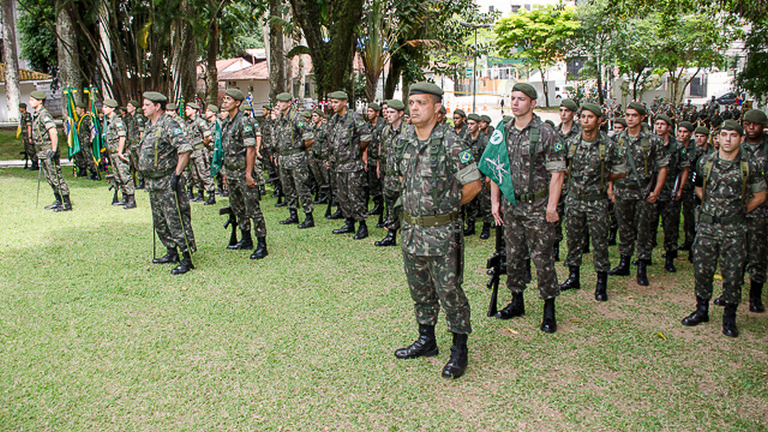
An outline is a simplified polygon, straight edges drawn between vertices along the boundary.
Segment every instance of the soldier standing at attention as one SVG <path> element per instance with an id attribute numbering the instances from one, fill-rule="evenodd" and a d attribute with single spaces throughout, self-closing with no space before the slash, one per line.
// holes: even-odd
<path id="1" fill-rule="evenodd" d="M 219 117 L 219 108 L 213 104 L 209 104 L 206 108 L 205 116 L 208 123 L 208 127 L 211 132 L 211 140 L 208 145 L 209 149 L 208 160 L 208 166 L 211 167 L 213 161 L 214 147 L 217 141 L 221 145 L 221 121 Z M 220 196 L 227 197 L 228 193 L 226 185 L 226 180 L 224 174 L 224 170 L 219 170 L 214 178 L 218 186 L 217 192 Z"/>
<path id="2" fill-rule="evenodd" d="M 268 255 L 266 240 L 267 231 L 264 217 L 259 205 L 259 190 L 253 176 L 258 136 L 253 127 L 239 108 L 246 95 L 238 89 L 232 88 L 227 90 L 222 100 L 222 112 L 225 116 L 222 121 L 222 146 L 224 157 L 223 163 L 228 187 L 230 204 L 235 215 L 242 234 L 241 241 L 234 245 L 227 246 L 227 249 L 249 249 L 253 247 L 251 232 L 251 220 L 252 218 L 257 238 L 257 246 L 249 259 L 262 259 Z"/>
<path id="3" fill-rule="evenodd" d="M 138 159 L 138 145 L 141 141 L 141 137 L 144 131 L 145 121 L 142 115 L 136 112 L 139 105 L 138 101 L 132 100 L 126 105 L 127 114 L 123 118 L 127 131 L 127 140 L 126 138 L 127 151 L 132 171 L 136 173 L 136 179 L 138 183 L 137 189 L 143 189 L 144 181 L 140 173 L 137 169 Z"/>
<path id="4" fill-rule="evenodd" d="M 201 202 L 204 200 L 203 191 L 208 192 L 208 200 L 204 202 L 204 205 L 210 205 L 215 204 L 215 186 L 210 175 L 210 167 L 206 147 L 210 143 L 212 135 L 209 127 L 205 120 L 198 114 L 200 109 L 198 105 L 194 103 L 188 103 L 185 108 L 185 112 L 187 119 L 185 127 L 185 133 L 193 148 L 190 158 L 190 165 L 192 176 L 192 180 L 198 185 L 198 195 L 195 202 Z"/>
<path id="5" fill-rule="evenodd" d="M 269 183 L 273 184 L 274 192 L 272 197 L 282 196 L 282 192 L 280 186 L 279 171 L 275 162 L 275 158 L 276 154 L 274 148 L 272 132 L 274 126 L 273 107 L 270 103 L 262 107 L 262 118 L 259 123 L 262 140 L 260 151 L 269 179 Z"/>
<path id="6" fill-rule="evenodd" d="M 92 146 L 93 119 L 91 113 L 86 111 L 87 107 L 83 102 L 76 105 L 76 112 L 79 119 L 76 126 L 76 131 L 80 144 L 81 150 L 75 156 L 78 167 L 78 172 L 85 172 L 85 170 L 90 170 L 90 180 L 99 180 L 97 168 L 93 155 Z"/>
<path id="7" fill-rule="evenodd" d="M 599 106 L 591 103 L 584 103 L 580 114 L 581 136 L 570 138 L 565 145 L 568 157 L 569 193 L 565 201 L 565 226 L 568 243 L 568 252 L 566 260 L 570 273 L 568 278 L 560 287 L 560 291 L 580 288 L 580 267 L 588 233 L 593 242 L 593 262 L 597 277 L 595 296 L 596 301 L 607 301 L 607 273 L 610 268 L 608 256 L 609 204 L 607 193 L 608 183 L 626 176 L 626 166 L 624 158 L 616 144 L 599 130 L 602 111 Z"/>
<path id="8" fill-rule="evenodd" d="M 537 92 L 530 84 L 516 83 L 511 94 L 511 108 L 515 118 L 505 125 L 510 168 L 516 203 L 501 198 L 501 191 L 496 183 L 491 183 L 491 198 L 492 212 L 497 225 L 503 224 L 507 258 L 507 285 L 512 293 L 512 302 L 496 314 L 497 319 L 508 319 L 525 314 L 523 294 L 530 275 L 525 263 L 528 250 L 537 270 L 539 297 L 545 302 L 541 330 L 547 333 L 554 333 L 557 328 L 555 312 L 555 299 L 560 292 L 555 269 L 553 250 L 557 235 L 557 223 L 560 219 L 557 209 L 566 169 L 566 152 L 558 134 L 553 128 L 545 124 L 532 110 L 536 106 Z"/>
<path id="9" fill-rule="evenodd" d="M 19 104 L 20 118 L 19 126 L 21 130 L 21 135 L 27 160 L 24 169 L 34 170 L 38 170 L 39 166 L 34 144 L 31 140 L 32 135 L 32 131 L 31 127 L 32 123 L 32 115 L 27 110 L 27 106 L 24 102 Z M 31 165 L 29 168 L 26 164 L 31 161 Z"/>
<path id="10" fill-rule="evenodd" d="M 122 200 L 111 205 L 123 206 L 125 210 L 136 208 L 136 204 L 134 196 L 134 187 L 130 172 L 129 160 L 124 153 L 126 149 L 126 144 L 127 130 L 122 118 L 117 115 L 116 110 L 118 105 L 116 100 L 112 99 L 108 99 L 103 102 L 102 111 L 105 116 L 105 124 L 104 139 L 105 143 L 113 169 L 115 184 L 122 192 L 123 196 Z"/>
<path id="11" fill-rule="evenodd" d="M 44 106 L 47 95 L 40 91 L 33 91 L 30 96 L 29 104 L 34 111 L 31 126 L 32 131 L 31 139 L 34 144 L 39 165 L 42 170 L 46 180 L 52 188 L 56 202 L 44 208 L 57 212 L 73 210 L 70 200 L 70 192 L 62 174 L 59 160 L 60 156 L 58 145 L 58 136 L 56 127 L 53 117 Z"/>
<path id="12" fill-rule="evenodd" d="M 326 167 L 326 163 L 328 150 L 327 143 L 327 130 L 326 126 L 323 122 L 323 113 L 320 108 L 316 108 L 311 114 L 311 125 L 314 141 L 310 149 L 310 161 L 309 165 L 313 175 L 318 185 L 318 199 L 312 202 L 315 204 L 321 204 L 327 202 L 330 198 L 329 171 Z"/>
<path id="13" fill-rule="evenodd" d="M 696 171 L 696 194 L 702 201 L 694 248 L 694 269 L 697 309 L 682 320 L 682 325 L 693 326 L 709 321 L 708 311 L 713 289 L 713 278 L 719 262 L 723 281 L 723 297 L 725 309 L 723 314 L 722 331 L 726 336 L 737 337 L 739 333 L 736 324 L 736 311 L 741 298 L 741 276 L 747 253 L 746 239 L 748 230 L 746 216 L 766 200 L 766 185 L 762 166 L 756 160 L 750 160 L 748 153 L 739 151 L 743 133 L 742 126 L 732 120 L 727 120 L 720 131 L 720 148 L 717 153 L 706 155 L 698 161 Z"/>
<path id="14" fill-rule="evenodd" d="M 466 113 L 461 109 L 456 109 L 452 117 L 454 125 L 454 130 L 458 136 L 462 139 L 466 138 L 468 131 L 468 126 L 466 123 Z M 478 158 L 481 155 L 477 155 Z"/>
<path id="15" fill-rule="evenodd" d="M 574 116 L 579 110 L 578 105 L 570 99 L 563 99 L 560 104 L 559 111 L 561 122 L 556 128 L 561 140 L 564 144 L 573 139 L 580 138 L 582 134 L 580 126 L 578 122 L 574 120 Z M 556 243 L 554 247 L 555 261 L 559 261 L 559 246 L 563 239 L 562 218 L 558 223 Z M 558 213 L 565 216 L 565 201 L 568 190 L 568 182 L 564 183 L 560 201 L 558 204 Z M 585 254 L 588 250 L 589 240 L 589 235 L 585 240 Z"/>
<path id="16" fill-rule="evenodd" d="M 401 359 L 438 356 L 438 348 L 434 331 L 440 307 L 445 311 L 448 330 L 454 334 L 450 357 L 441 374 L 445 378 L 458 378 L 463 375 L 468 363 L 467 339 L 471 331 L 469 302 L 462 288 L 463 278 L 463 239 L 460 206 L 472 200 L 481 189 L 480 174 L 471 152 L 450 127 L 437 122 L 437 115 L 442 105 L 443 90 L 434 84 L 423 82 L 410 85 L 409 100 L 410 112 L 414 127 L 409 127 L 396 139 L 396 173 L 402 182 L 403 223 L 402 232 L 402 247 L 405 270 L 419 328 L 419 336 L 413 344 L 395 351 L 395 356 Z"/>
<path id="17" fill-rule="evenodd" d="M 399 227 L 399 216 L 394 207 L 400 195 L 401 185 L 400 179 L 396 172 L 395 146 L 398 138 L 406 129 L 408 125 L 403 121 L 404 105 L 399 99 L 388 100 L 384 115 L 388 124 L 384 131 L 377 170 L 383 179 L 384 188 L 383 193 L 386 204 L 386 218 L 384 224 L 388 232 L 383 239 L 374 243 L 376 247 L 396 246 L 396 234 Z"/>
<path id="18" fill-rule="evenodd" d="M 153 264 L 179 263 L 170 273 L 175 275 L 186 273 L 194 268 L 191 258 L 191 253 L 197 250 L 194 234 L 191 224 L 191 208 L 187 197 L 184 193 L 184 179 L 182 175 L 188 162 L 192 147 L 183 132 L 182 125 L 165 113 L 167 98 L 159 92 L 144 92 L 143 97 L 143 108 L 148 120 L 144 135 L 139 145 L 139 161 L 138 169 L 143 173 L 149 194 L 153 220 L 153 227 L 167 251 L 166 255 L 152 260 Z M 179 261 L 179 252 L 182 257 Z"/>
<path id="19" fill-rule="evenodd" d="M 655 214 L 654 207 L 665 181 L 669 156 L 665 153 L 661 139 L 645 130 L 643 126 L 647 112 L 644 106 L 636 101 L 627 106 L 625 117 L 627 128 L 616 139 L 619 149 L 627 159 L 628 170 L 626 177 L 615 182 L 613 187 L 615 210 L 619 227 L 620 242 L 619 249 L 621 258 L 618 266 L 608 272 L 609 275 L 627 276 L 630 272 L 630 264 L 636 242 L 638 259 L 637 274 L 637 284 L 644 286 L 648 286 L 647 267 L 651 262 L 653 223 Z M 656 176 L 655 188 L 649 189 L 654 175 Z"/>
<path id="20" fill-rule="evenodd" d="M 371 140 L 371 132 L 368 124 L 358 113 L 348 109 L 347 103 L 348 95 L 342 91 L 337 91 L 329 94 L 330 104 L 334 111 L 334 115 L 329 123 L 329 142 L 333 161 L 335 165 L 338 190 L 337 194 L 339 206 L 346 220 L 345 224 L 340 228 L 332 231 L 336 234 L 353 233 L 355 222 L 359 222 L 359 228 L 353 239 L 365 239 L 369 235 L 366 223 L 366 207 L 364 191 L 365 179 L 364 162 L 362 156 Z"/>
<path id="21" fill-rule="evenodd" d="M 290 93 L 286 92 L 277 95 L 276 108 L 278 112 L 273 131 L 276 149 L 279 154 L 278 161 L 281 181 L 290 215 L 287 219 L 280 221 L 280 224 L 299 224 L 298 228 L 302 229 L 314 227 L 313 212 L 313 202 L 309 185 L 309 166 L 307 150 L 313 145 L 314 139 L 311 124 L 302 114 L 292 107 L 293 97 Z M 299 199 L 305 215 L 305 220 L 300 225 L 297 213 Z"/>
<path id="22" fill-rule="evenodd" d="M 370 123 L 371 136 L 371 140 L 365 152 L 366 164 L 366 170 L 368 189 L 368 194 L 371 198 L 374 204 L 374 208 L 366 213 L 368 215 L 381 215 L 383 212 L 383 201 L 381 181 L 376 168 L 378 164 L 379 151 L 382 140 L 381 135 L 383 130 L 386 125 L 386 120 L 380 116 L 381 108 L 377 103 L 369 103 L 367 110 L 367 116 Z M 367 207 L 367 198 L 366 200 L 366 209 Z"/>
<path id="23" fill-rule="evenodd" d="M 480 131 L 487 136 L 489 140 L 495 128 L 491 124 L 491 117 L 487 115 L 483 115 L 479 117 L 481 120 L 479 124 Z"/>
<path id="24" fill-rule="evenodd" d="M 470 236 L 475 234 L 475 229 L 476 219 L 479 214 L 483 218 L 483 230 L 481 234 L 481 239 L 487 239 L 490 235 L 490 226 L 493 218 L 490 212 L 490 198 L 489 191 L 484 187 L 478 195 L 470 202 L 462 207 L 466 215 L 466 228 L 464 231 L 464 237 Z M 481 118 L 478 114 L 472 113 L 467 118 L 466 125 L 467 133 L 464 138 L 473 154 L 474 157 L 478 158 L 482 156 L 490 136 L 485 134 L 480 131 L 479 125 Z"/>
<path id="25" fill-rule="evenodd" d="M 682 204 L 683 228 L 685 238 L 683 244 L 678 247 L 678 250 L 690 251 L 692 246 L 695 235 L 695 226 L 694 213 L 696 204 L 693 184 L 689 176 L 687 181 L 681 186 L 682 190 L 681 202 Z M 688 160 L 689 167 L 695 167 L 696 151 L 696 147 L 691 138 L 695 129 L 692 123 L 688 121 L 683 121 L 678 125 L 677 139 L 681 147 L 685 149 Z M 689 252 L 689 259 L 692 257 Z"/>

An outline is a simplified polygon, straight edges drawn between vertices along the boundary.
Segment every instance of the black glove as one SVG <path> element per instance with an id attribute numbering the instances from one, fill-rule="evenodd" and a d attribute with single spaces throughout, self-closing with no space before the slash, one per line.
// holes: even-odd
<path id="1" fill-rule="evenodd" d="M 50 150 L 49 150 L 46 155 L 48 159 L 53 161 L 54 160 L 56 155 L 56 151 Z"/>
<path id="2" fill-rule="evenodd" d="M 178 186 L 179 175 L 178 175 L 174 172 L 171 177 L 171 182 L 170 187 L 171 185 L 171 189 L 175 191 L 178 190 Z"/>

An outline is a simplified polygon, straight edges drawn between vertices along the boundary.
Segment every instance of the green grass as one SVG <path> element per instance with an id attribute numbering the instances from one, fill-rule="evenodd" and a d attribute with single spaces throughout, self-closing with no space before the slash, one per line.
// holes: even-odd
<path id="1" fill-rule="evenodd" d="M 16 139 L 16 127 L 11 128 L 0 129 L 0 161 L 7 160 L 21 160 L 25 157 L 20 152 L 24 151 L 24 146 L 20 138 Z M 64 144 L 64 158 L 66 158 L 66 139 L 60 127 L 59 130 L 59 142 Z"/>
<path id="2" fill-rule="evenodd" d="M 473 308 L 470 364 L 465 376 L 454 382 L 439 378 L 451 345 L 442 317 L 437 329 L 441 353 L 437 358 L 400 361 L 391 352 L 412 341 L 417 334 L 399 248 L 376 248 L 371 244 L 385 235 L 383 229 L 371 229 L 371 237 L 361 242 L 329 233 L 342 223 L 321 218 L 326 206 L 317 209 L 317 227 L 306 231 L 277 224 L 289 212 L 273 207 L 273 197 L 263 201 L 269 232 L 269 258 L 256 262 L 247 259 L 250 251 L 225 251 L 228 235 L 216 208 L 193 203 L 193 225 L 200 250 L 193 257 L 197 269 L 184 276 L 171 276 L 169 266 L 152 265 L 152 229 L 147 194 L 137 191 L 138 210 L 128 211 L 110 206 L 111 195 L 104 184 L 75 179 L 66 171 L 75 211 L 57 214 L 35 208 L 36 174 L 15 168 L 0 171 L 0 431 L 183 431 L 368 431 L 508 431 L 660 431 L 759 431 L 768 429 L 768 314 L 750 314 L 742 303 L 737 319 L 742 335 L 733 340 L 720 334 L 719 308 L 714 307 L 710 323 L 686 329 L 678 321 L 694 308 L 691 268 L 681 252 L 676 275 L 665 274 L 658 249 L 650 271 L 651 287 L 639 288 L 632 277 L 609 279 L 609 303 L 594 302 L 591 255 L 584 261 L 582 290 L 563 294 L 558 301 L 558 332 L 552 336 L 539 331 L 542 302 L 529 289 L 525 316 L 505 322 L 485 317 L 488 300 L 484 265 L 494 243 L 473 237 L 467 240 L 465 288 Z M 53 200 L 49 187 L 42 184 L 39 208 Z M 567 269 L 557 264 L 561 282 Z M 509 293 L 502 289 L 501 302 L 509 301 Z"/>

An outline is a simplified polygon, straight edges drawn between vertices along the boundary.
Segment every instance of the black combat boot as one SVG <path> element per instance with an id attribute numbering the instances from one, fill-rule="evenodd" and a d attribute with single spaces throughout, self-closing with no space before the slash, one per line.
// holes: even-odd
<path id="1" fill-rule="evenodd" d="M 266 196 L 266 189 L 265 185 L 261 185 L 259 189 L 260 196 L 262 197 Z"/>
<path id="2" fill-rule="evenodd" d="M 580 289 L 580 266 L 569 266 L 569 272 L 570 272 L 569 276 L 565 282 L 559 286 L 559 290 L 563 291 L 571 289 Z"/>
<path id="3" fill-rule="evenodd" d="M 88 176 L 87 169 L 85 168 L 78 168 L 77 171 L 77 176 L 75 177 L 86 177 Z"/>
<path id="4" fill-rule="evenodd" d="M 339 206 L 336 211 L 336 212 L 329 216 L 325 216 L 328 218 L 326 219 L 334 220 L 341 219 L 343 218 L 343 214 Z"/>
<path id="5" fill-rule="evenodd" d="M 145 189 L 145 180 L 143 179 L 141 179 L 138 184 L 137 189 L 141 189 L 141 190 Z"/>
<path id="6" fill-rule="evenodd" d="M 453 345 L 451 348 L 451 355 L 442 372 L 442 377 L 448 379 L 456 379 L 462 376 L 466 369 L 468 362 L 468 350 L 467 345 L 468 335 L 466 334 L 453 333 Z"/>
<path id="7" fill-rule="evenodd" d="M 350 218 L 347 218 L 344 225 L 340 228 L 332 231 L 333 234 L 342 234 L 351 233 L 355 232 L 354 225 L 355 224 L 354 219 Z"/>
<path id="8" fill-rule="evenodd" d="M 647 265 L 645 260 L 640 260 L 637 267 L 637 275 L 636 277 L 638 285 L 644 286 L 648 286 L 649 282 L 647 276 Z"/>
<path id="9" fill-rule="evenodd" d="M 761 297 L 762 297 L 762 293 L 763 283 L 756 283 L 755 281 L 751 281 L 751 284 L 749 296 L 749 309 L 751 312 L 760 313 L 764 312 L 765 310 Z"/>
<path id="10" fill-rule="evenodd" d="M 685 241 L 683 244 L 678 247 L 678 250 L 686 251 L 690 251 L 692 246 L 692 241 Z"/>
<path id="11" fill-rule="evenodd" d="M 617 241 L 617 229 L 611 228 L 610 229 L 610 233 L 608 239 L 608 246 L 612 246 L 616 245 Z"/>
<path id="12" fill-rule="evenodd" d="M 194 202 L 194 199 L 193 186 L 189 185 L 187 191 L 187 198 L 188 198 L 190 202 Z"/>
<path id="13" fill-rule="evenodd" d="M 276 201 L 275 207 L 282 207 L 287 206 L 287 200 L 284 200 L 284 195 L 282 192 L 282 190 L 280 190 L 280 193 L 277 198 L 277 203 Z"/>
<path id="14" fill-rule="evenodd" d="M 368 232 L 367 225 L 365 220 L 359 222 L 359 227 L 357 232 L 353 238 L 356 240 L 359 240 L 364 239 L 368 237 Z"/>
<path id="15" fill-rule="evenodd" d="M 298 224 L 299 222 L 298 214 L 296 209 L 289 209 L 290 215 L 287 219 L 286 218 L 285 220 L 278 222 L 283 225 L 290 224 Z"/>
<path id="16" fill-rule="evenodd" d="M 697 304 L 696 309 L 694 312 L 682 319 L 681 323 L 686 326 L 695 326 L 703 322 L 709 322 L 708 312 L 709 308 L 709 300 L 696 296 Z"/>
<path id="17" fill-rule="evenodd" d="M 328 200 L 328 192 L 327 187 L 325 188 L 320 188 L 318 192 L 318 194 L 316 198 L 313 202 L 313 204 L 323 204 L 327 202 Z"/>
<path id="18" fill-rule="evenodd" d="M 666 254 L 665 270 L 671 273 L 672 273 L 676 272 L 676 268 L 674 264 L 674 261 L 677 257 L 677 251 L 668 251 Z"/>
<path id="19" fill-rule="evenodd" d="M 274 189 L 273 194 L 272 193 L 271 197 L 277 197 L 281 196 L 281 188 L 280 184 L 277 184 Z"/>
<path id="20" fill-rule="evenodd" d="M 49 210 L 53 210 L 60 207 L 62 204 L 62 198 L 60 194 L 56 193 L 55 194 L 55 201 L 50 205 L 44 207 L 44 209 Z"/>
<path id="21" fill-rule="evenodd" d="M 483 225 L 481 233 L 479 237 L 484 240 L 489 238 L 490 236 L 490 232 L 491 224 L 489 223 L 484 222 Z"/>
<path id="22" fill-rule="evenodd" d="M 384 213 L 383 211 L 379 213 L 378 218 L 377 225 L 376 223 L 376 228 L 383 228 L 385 227 L 384 218 Z"/>
<path id="23" fill-rule="evenodd" d="M 608 275 L 617 276 L 628 276 L 630 273 L 630 256 L 621 255 L 619 265 L 607 272 Z"/>
<path id="24" fill-rule="evenodd" d="M 512 301 L 504 308 L 496 313 L 495 317 L 498 319 L 505 320 L 524 315 L 525 311 L 523 293 L 513 293 L 512 297 Z"/>
<path id="25" fill-rule="evenodd" d="M 555 262 L 559 262 L 560 261 L 559 252 L 559 243 L 556 243 L 553 247 L 553 253 Z"/>
<path id="26" fill-rule="evenodd" d="M 204 203 L 204 205 L 211 205 L 216 204 L 215 193 L 216 192 L 213 191 L 209 192 L 209 196 L 207 200 Z"/>
<path id="27" fill-rule="evenodd" d="M 555 310 L 555 297 L 545 300 L 543 314 L 543 320 L 540 328 L 543 332 L 548 333 L 555 333 L 557 329 Z"/>
<path id="28" fill-rule="evenodd" d="M 153 259 L 151 263 L 155 264 L 179 263 L 179 256 L 177 251 L 175 247 L 172 248 L 168 247 L 166 255 L 162 256 L 163 257 Z"/>
<path id="29" fill-rule="evenodd" d="M 204 196 L 204 192 L 201 188 L 200 190 L 199 188 L 198 193 L 194 199 L 190 200 L 190 202 L 203 202 L 205 201 Z"/>
<path id="30" fill-rule="evenodd" d="M 434 331 L 434 326 L 419 324 L 419 336 L 410 346 L 396 350 L 394 354 L 398 359 L 407 359 L 421 357 L 433 357 L 438 355 L 439 353 Z"/>
<path id="31" fill-rule="evenodd" d="M 233 245 L 227 245 L 227 249 L 233 250 L 250 249 L 253 247 L 252 237 L 250 231 L 241 231 L 241 240 L 237 243 Z"/>
<path id="32" fill-rule="evenodd" d="M 62 204 L 58 207 L 53 209 L 54 212 L 61 212 L 70 211 L 72 210 L 72 206 L 71 204 L 69 195 L 62 195 Z"/>
<path id="33" fill-rule="evenodd" d="M 714 305 L 721 306 L 725 306 L 726 302 L 725 301 L 724 294 L 723 296 L 722 294 L 713 301 Z"/>
<path id="34" fill-rule="evenodd" d="M 37 161 L 33 161 L 32 166 L 31 164 L 30 170 L 35 171 L 39 170 L 39 163 Z"/>
<path id="35" fill-rule="evenodd" d="M 595 292 L 595 300 L 603 302 L 608 300 L 607 291 L 607 272 L 597 272 L 597 280 Z"/>
<path id="36" fill-rule="evenodd" d="M 298 228 L 301 229 L 311 228 L 315 226 L 312 212 L 310 212 L 305 214 L 305 221 L 298 225 Z"/>
<path id="37" fill-rule="evenodd" d="M 398 232 L 394 229 L 390 229 L 385 237 L 381 240 L 374 243 L 374 246 L 381 247 L 391 246 L 395 246 L 396 244 L 396 232 Z"/>
<path id="38" fill-rule="evenodd" d="M 113 201 L 112 205 L 115 206 L 125 206 L 127 203 L 127 195 L 125 194 L 123 194 L 121 200 L 116 202 Z"/>
<path id="39" fill-rule="evenodd" d="M 171 274 L 175 275 L 184 274 L 195 268 L 191 260 L 190 252 L 186 251 L 188 252 L 183 252 L 181 261 L 178 266 L 171 270 Z"/>
<path id="40" fill-rule="evenodd" d="M 97 171 L 91 170 L 90 169 L 90 173 L 89 180 L 95 181 L 99 181 L 100 179 L 100 177 Z M 143 180 L 141 184 L 140 182 L 140 186 L 143 185 Z M 143 186 L 139 188 L 143 190 Z"/>
<path id="41" fill-rule="evenodd" d="M 383 201 L 382 197 L 376 197 L 378 198 L 374 198 L 374 208 L 366 213 L 366 215 L 377 215 L 382 214 L 383 210 Z"/>
<path id="42" fill-rule="evenodd" d="M 253 260 L 262 259 L 268 256 L 268 252 L 266 242 L 266 237 L 257 237 L 257 247 L 249 258 Z"/>
<path id="43" fill-rule="evenodd" d="M 464 233 L 463 233 L 465 237 L 474 235 L 475 233 L 475 228 L 476 220 L 473 218 L 468 218 L 467 221 L 467 226 L 464 231 Z"/>
<path id="44" fill-rule="evenodd" d="M 722 333 L 727 336 L 735 338 L 740 334 L 736 325 L 736 313 L 738 305 L 736 304 L 730 304 L 726 303 L 724 310 L 722 324 Z"/>
<path id="45" fill-rule="evenodd" d="M 650 266 L 653 265 L 652 259 L 645 259 L 647 260 L 643 260 L 646 264 L 646 266 Z M 631 264 L 637 266 L 641 260 L 640 259 L 636 259 L 631 262 Z"/>
<path id="46" fill-rule="evenodd" d="M 126 209 L 132 209 L 136 208 L 135 196 L 133 195 L 128 195 L 127 198 L 126 203 L 123 208 Z"/>

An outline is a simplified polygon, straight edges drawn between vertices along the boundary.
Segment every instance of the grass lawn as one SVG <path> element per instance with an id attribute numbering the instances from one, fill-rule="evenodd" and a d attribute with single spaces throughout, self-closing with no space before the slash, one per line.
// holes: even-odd
<path id="1" fill-rule="evenodd" d="M 733 340 L 720 334 L 720 308 L 713 306 L 710 323 L 687 329 L 679 321 L 695 307 L 691 267 L 681 252 L 677 274 L 666 274 L 658 249 L 649 272 L 651 287 L 638 287 L 633 277 L 609 279 L 609 302 L 599 303 L 593 299 L 594 275 L 589 254 L 582 269 L 583 290 L 563 294 L 558 300 L 558 332 L 550 336 L 540 331 L 542 303 L 533 288 L 526 293 L 526 316 L 503 322 L 485 317 L 489 296 L 484 262 L 492 251 L 493 240 L 467 239 L 465 288 L 473 308 L 470 362 L 466 375 L 454 382 L 439 377 L 451 344 L 442 319 L 438 326 L 439 357 L 397 361 L 392 352 L 414 340 L 417 331 L 398 248 L 377 248 L 372 245 L 385 231 L 373 228 L 369 239 L 358 241 L 329 233 L 342 222 L 323 219 L 324 205 L 316 210 L 316 229 L 302 230 L 277 224 L 289 211 L 274 208 L 274 197 L 262 202 L 268 225 L 269 258 L 256 262 L 247 259 L 252 251 L 226 251 L 229 235 L 217 207 L 193 204 L 193 225 L 200 250 L 193 257 L 197 269 L 184 276 L 171 276 L 169 266 L 152 265 L 152 228 L 147 194 L 137 191 L 138 210 L 127 211 L 111 206 L 106 184 L 75 179 L 66 171 L 75 211 L 57 214 L 39 209 L 53 200 L 50 189 L 43 181 L 38 209 L 35 205 L 37 174 L 19 169 L 0 169 L 0 431 L 11 431 L 543 431 L 763 431 L 768 429 L 768 314 L 747 313 L 746 292 L 736 320 L 742 335 Z M 502 288 L 500 302 L 507 302 L 511 295 Z M 617 248 L 611 247 L 611 260 L 617 263 Z M 560 281 L 568 271 L 558 263 Z"/>

